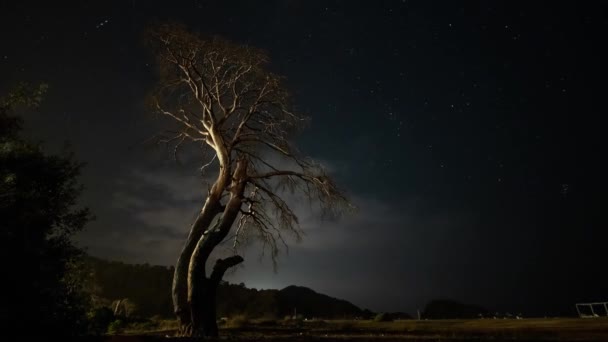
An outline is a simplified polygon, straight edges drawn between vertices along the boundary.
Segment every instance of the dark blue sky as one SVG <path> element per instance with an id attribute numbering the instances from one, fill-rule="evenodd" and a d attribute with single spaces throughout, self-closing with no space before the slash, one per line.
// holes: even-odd
<path id="1" fill-rule="evenodd" d="M 50 83 L 46 104 L 36 113 L 26 113 L 28 133 L 54 150 L 67 139 L 79 158 L 88 164 L 83 176 L 85 200 L 98 217 L 79 239 L 94 255 L 131 262 L 173 264 L 205 190 L 196 170 L 202 162 L 191 152 L 177 166 L 166 151 L 141 144 L 164 125 L 144 107 L 145 96 L 154 85 L 156 75 L 152 57 L 142 42 L 144 27 L 155 22 L 180 21 L 195 30 L 268 50 L 272 70 L 285 76 L 298 109 L 313 119 L 297 139 L 302 150 L 323 162 L 360 208 L 359 213 L 340 222 L 322 222 L 303 210 L 303 227 L 309 234 L 281 260 L 277 275 L 268 261 L 259 262 L 255 250 L 249 250 L 246 264 L 229 278 L 254 287 L 281 287 L 291 284 L 304 285 L 373 310 L 408 311 L 412 313 L 433 298 L 447 297 L 504 311 L 541 315 L 574 313 L 574 302 L 605 300 L 608 281 L 605 270 L 606 231 L 604 145 L 601 118 L 606 112 L 606 41 L 608 10 L 601 2 L 498 2 L 406 1 L 285 1 L 92 2 L 68 6 L 29 1 L 1 3 L 0 90 L 4 91 L 19 81 Z"/>

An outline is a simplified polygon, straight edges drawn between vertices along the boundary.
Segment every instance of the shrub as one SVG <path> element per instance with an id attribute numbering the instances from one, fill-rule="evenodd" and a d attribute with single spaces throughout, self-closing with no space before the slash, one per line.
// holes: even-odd
<path id="1" fill-rule="evenodd" d="M 89 330 L 91 334 L 98 335 L 103 334 L 108 331 L 109 326 L 115 319 L 114 313 L 110 308 L 106 307 L 99 307 L 88 313 L 89 326 Z"/>
<path id="2" fill-rule="evenodd" d="M 115 309 L 117 316 L 122 316 L 128 318 L 133 318 L 137 316 L 139 310 L 136 304 L 132 300 L 125 298 L 126 299 L 116 300 L 112 303 L 112 307 L 117 309 Z"/>
<path id="3" fill-rule="evenodd" d="M 123 331 L 125 324 L 123 320 L 117 319 L 109 324 L 108 329 L 108 333 L 111 334 L 115 334 L 120 333 Z"/>

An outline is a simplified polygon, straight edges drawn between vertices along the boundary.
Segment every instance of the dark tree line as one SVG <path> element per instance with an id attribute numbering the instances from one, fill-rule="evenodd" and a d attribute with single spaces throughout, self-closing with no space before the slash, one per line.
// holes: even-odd
<path id="1" fill-rule="evenodd" d="M 349 302 L 324 295 L 304 287 L 290 286 L 281 290 L 260 290 L 248 288 L 243 284 L 233 284 L 222 282 L 218 285 L 217 298 L 217 313 L 219 317 L 233 317 L 239 315 L 243 315 L 249 318 L 275 318 L 280 319 L 292 314 L 296 307 L 298 315 L 311 318 L 339 319 L 361 317 L 371 317 L 372 313 L 361 309 Z M 87 258 L 87 266 L 92 274 L 90 287 L 98 305 L 106 305 L 113 309 L 112 304 L 120 300 L 126 300 L 134 305 L 133 318 L 138 319 L 145 319 L 157 316 L 164 318 L 173 317 L 172 305 L 170 292 L 174 268 L 169 267 L 140 264 L 135 265 L 114 261 L 109 261 L 93 258 Z"/>
<path id="2" fill-rule="evenodd" d="M 73 245 L 71 237 L 77 232 L 92 218 L 87 208 L 77 208 L 76 203 L 82 188 L 76 180 L 83 165 L 74 160 L 71 155 L 50 155 L 44 152 L 40 144 L 30 142 L 22 137 L 23 120 L 14 114 L 16 110 L 37 108 L 47 87 L 30 87 L 23 84 L 0 99 L 0 219 L 4 258 L 6 265 L 2 291 L 6 297 L 2 304 L 2 320 L 12 330 L 24 335 L 40 334 L 49 335 L 81 335 L 87 333 L 87 318 L 88 298 L 82 290 L 82 282 L 78 273 L 82 251 Z"/>

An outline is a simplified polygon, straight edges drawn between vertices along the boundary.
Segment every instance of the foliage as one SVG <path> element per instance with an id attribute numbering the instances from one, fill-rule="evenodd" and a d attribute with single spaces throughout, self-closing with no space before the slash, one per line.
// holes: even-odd
<path id="1" fill-rule="evenodd" d="M 124 320 L 118 319 L 116 320 L 115 320 L 109 324 L 107 332 L 110 334 L 115 334 L 119 333 L 123 331 L 126 325 Z"/>
<path id="2" fill-rule="evenodd" d="M 47 155 L 40 146 L 29 142 L 19 136 L 22 126 L 22 119 L 12 115 L 16 106 L 23 105 L 36 108 L 46 90 L 46 84 L 34 89 L 23 83 L 6 96 L 0 99 L 0 216 L 2 240 L 5 244 L 4 249 L 14 262 L 8 263 L 8 275 L 25 274 L 19 281 L 6 282 L 5 292 L 17 295 L 22 300 L 6 309 L 17 321 L 12 324 L 15 328 L 26 325 L 30 332 L 43 331 L 48 335 L 80 335 L 86 332 L 87 297 L 84 293 L 80 279 L 83 265 L 78 261 L 83 252 L 72 244 L 71 237 L 82 228 L 92 218 L 87 208 L 76 208 L 76 202 L 82 188 L 77 181 L 82 165 L 74 160 L 72 155 Z M 39 316 L 34 320 L 23 319 L 32 315 L 32 308 L 39 308 Z M 34 323 L 38 325 L 35 329 L 30 325 Z"/>
<path id="3" fill-rule="evenodd" d="M 114 313 L 110 308 L 106 307 L 102 307 L 91 310 L 88 315 L 89 325 L 89 332 L 93 334 L 98 335 L 102 334 L 108 331 L 109 325 L 116 319 Z"/>
<path id="4" fill-rule="evenodd" d="M 114 311 L 117 316 L 122 316 L 126 318 L 136 318 L 138 315 L 138 305 L 131 300 L 127 298 L 124 299 L 116 300 L 112 303 L 112 308 L 114 308 Z"/>

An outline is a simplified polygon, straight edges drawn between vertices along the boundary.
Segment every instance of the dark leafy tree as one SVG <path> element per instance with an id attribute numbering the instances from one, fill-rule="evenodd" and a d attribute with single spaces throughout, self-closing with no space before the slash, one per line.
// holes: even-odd
<path id="1" fill-rule="evenodd" d="M 190 232 L 176 265 L 173 283 L 173 295 L 174 309 L 180 323 L 182 333 L 186 335 L 217 336 L 215 305 L 216 288 L 226 270 L 244 260 L 237 254 L 245 236 L 259 237 L 274 259 L 284 241 L 283 233 L 292 233 L 299 237 L 298 218 L 283 196 L 286 190 L 320 205 L 324 213 L 336 214 L 349 206 L 345 197 L 320 164 L 299 154 L 290 141 L 296 128 L 305 122 L 305 118 L 293 110 L 288 93 L 282 84 L 282 78 L 267 70 L 267 55 L 258 49 L 235 44 L 216 37 L 206 37 L 193 33 L 178 25 L 162 25 L 149 31 L 149 40 L 155 53 L 160 72 L 159 87 L 151 102 L 155 111 L 169 119 L 174 127 L 158 138 L 159 143 L 173 144 L 176 152 L 186 142 L 198 144 L 211 157 L 209 162 L 201 158 L 202 169 L 213 168 L 217 177 L 209 189 L 198 216 L 190 228 Z M 234 255 L 216 262 L 209 275 L 206 271 L 207 261 L 214 248 L 232 238 Z"/>
<path id="2" fill-rule="evenodd" d="M 14 91 L 0 99 L 0 219 L 3 249 L 7 253 L 3 292 L 11 296 L 3 304 L 4 321 L 10 324 L 11 330 L 26 334 L 65 335 L 80 335 L 86 333 L 87 323 L 86 319 L 87 299 L 82 291 L 82 284 L 77 273 L 81 251 L 72 244 L 71 236 L 82 229 L 91 216 L 88 209 L 76 208 L 76 202 L 81 189 L 76 180 L 83 164 L 75 162 L 71 156 L 47 155 L 40 146 L 27 141 L 20 136 L 22 120 L 12 114 L 17 106 L 37 107 L 47 87 L 32 88 L 22 84 Z"/>

